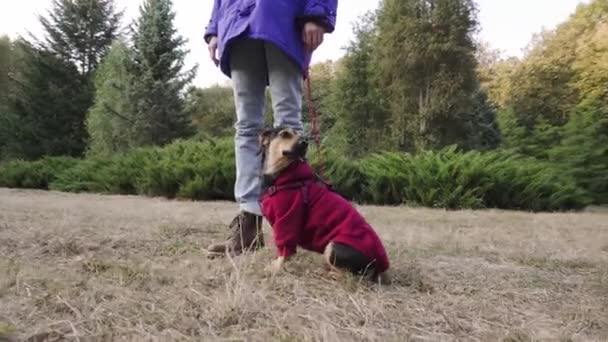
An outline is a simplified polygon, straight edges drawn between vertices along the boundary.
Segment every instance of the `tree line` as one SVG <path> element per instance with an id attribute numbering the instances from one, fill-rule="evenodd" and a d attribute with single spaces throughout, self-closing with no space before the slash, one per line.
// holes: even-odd
<path id="1" fill-rule="evenodd" d="M 196 69 L 184 70 L 184 58 L 188 52 L 184 48 L 185 41 L 177 32 L 174 25 L 174 14 L 171 0 L 145 0 L 140 7 L 138 18 L 125 28 L 122 24 L 123 12 L 117 9 L 114 0 L 54 0 L 50 11 L 38 19 L 44 30 L 44 36 L 23 38 L 12 41 L 5 37 L 0 40 L 0 88 L 3 94 L 0 100 L 0 159 L 19 158 L 35 159 L 45 156 L 81 156 L 87 154 L 109 154 L 139 146 L 162 145 L 194 133 L 194 127 L 184 108 L 183 90 L 195 76 Z"/>
<path id="2" fill-rule="evenodd" d="M 554 30 L 538 33 L 522 58 L 502 58 L 501 54 L 474 39 L 479 27 L 476 2 L 472 0 L 383 0 L 378 9 L 359 19 L 343 58 L 313 65 L 311 71 L 313 98 L 320 116 L 320 128 L 326 149 L 335 155 L 362 158 L 381 151 L 414 153 L 454 146 L 461 151 L 505 150 L 554 165 L 588 191 L 597 203 L 608 203 L 608 0 L 594 0 L 579 6 L 573 15 Z M 224 137 L 233 135 L 234 105 L 231 88 L 219 86 L 200 88 L 188 86 L 197 69 L 184 70 L 185 40 L 175 31 L 172 4 L 170 0 L 144 0 L 137 20 L 125 29 L 121 25 L 122 15 L 112 0 L 55 0 L 49 15 L 39 18 L 46 35 L 40 39 L 0 40 L 0 159 L 20 158 L 33 159 L 51 155 L 108 156 L 142 146 L 165 145 L 179 138 Z M 307 110 L 305 101 L 302 116 L 308 122 Z"/>

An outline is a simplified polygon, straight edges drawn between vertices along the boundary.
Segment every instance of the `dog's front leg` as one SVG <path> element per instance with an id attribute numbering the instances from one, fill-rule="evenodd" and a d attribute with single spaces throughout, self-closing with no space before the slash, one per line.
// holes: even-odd
<path id="1" fill-rule="evenodd" d="M 281 257 L 276 258 L 270 265 L 266 267 L 266 271 L 272 273 L 270 274 L 275 275 L 278 273 L 283 269 L 286 259 L 286 258 L 281 256 Z"/>

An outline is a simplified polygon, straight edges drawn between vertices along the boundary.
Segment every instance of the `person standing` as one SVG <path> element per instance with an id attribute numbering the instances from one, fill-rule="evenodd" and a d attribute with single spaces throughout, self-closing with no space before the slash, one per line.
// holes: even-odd
<path id="1" fill-rule="evenodd" d="M 324 34 L 333 32 L 336 24 L 338 0 L 214 0 L 212 12 L 204 37 L 211 59 L 232 81 L 236 109 L 235 140 L 236 178 L 234 194 L 240 210 L 229 226 L 229 236 L 227 240 L 208 246 L 208 252 L 213 256 L 229 254 L 238 255 L 246 251 L 254 251 L 264 246 L 262 231 L 262 213 L 258 202 L 261 190 L 261 170 L 262 164 L 258 136 L 264 127 L 265 89 L 269 86 L 272 104 L 274 126 L 290 127 L 298 132 L 302 131 L 301 111 L 302 103 L 303 81 L 307 76 L 312 53 L 323 43 Z"/>

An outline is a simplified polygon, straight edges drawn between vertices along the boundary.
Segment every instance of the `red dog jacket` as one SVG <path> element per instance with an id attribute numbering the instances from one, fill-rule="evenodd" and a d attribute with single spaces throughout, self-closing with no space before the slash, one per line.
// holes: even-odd
<path id="1" fill-rule="evenodd" d="M 293 163 L 275 180 L 274 185 L 268 188 L 261 197 L 262 212 L 273 228 L 275 242 L 280 256 L 289 256 L 295 253 L 297 246 L 307 250 L 322 253 L 330 242 L 345 244 L 357 250 L 371 259 L 375 260 L 377 272 L 385 272 L 389 267 L 389 262 L 384 246 L 374 230 L 348 201 L 328 188 L 325 184 L 318 182 L 316 177 L 309 165 L 301 160 Z"/>

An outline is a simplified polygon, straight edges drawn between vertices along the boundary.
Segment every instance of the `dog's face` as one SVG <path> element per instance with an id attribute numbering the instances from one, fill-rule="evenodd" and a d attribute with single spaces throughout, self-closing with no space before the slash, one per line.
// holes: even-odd
<path id="1" fill-rule="evenodd" d="M 290 128 L 279 127 L 265 130 L 260 136 L 260 143 L 265 155 L 264 170 L 264 175 L 275 175 L 287 167 L 294 160 L 304 159 L 306 155 L 308 144 L 307 139 L 299 134 L 294 130 Z"/>

